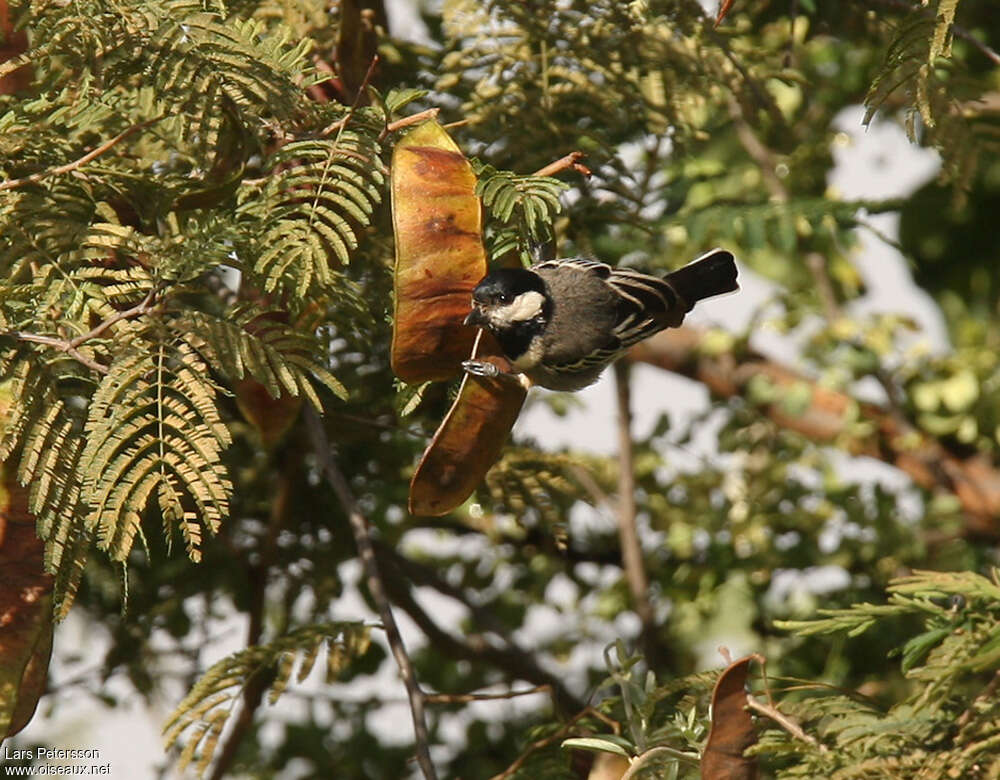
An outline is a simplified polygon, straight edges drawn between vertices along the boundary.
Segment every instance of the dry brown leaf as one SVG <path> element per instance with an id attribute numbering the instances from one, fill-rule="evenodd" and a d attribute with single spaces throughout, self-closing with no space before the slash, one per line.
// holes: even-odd
<path id="1" fill-rule="evenodd" d="M 27 512 L 28 498 L 27 489 L 17 485 L 12 466 L 0 463 L 0 740 L 17 733 L 29 722 L 45 687 L 52 642 L 52 600 L 53 578 L 44 571 L 43 555 L 45 547 L 36 534 L 34 518 Z M 0 394 L 0 431 L 5 423 L 11 404 L 5 388 Z"/>
<path id="2" fill-rule="evenodd" d="M 408 383 L 450 379 L 459 374 L 461 361 L 468 357 L 475 337 L 474 329 L 461 324 L 470 309 L 472 289 L 486 273 L 486 259 L 481 237 L 481 207 L 475 192 L 476 180 L 470 165 L 452 139 L 436 121 L 429 121 L 410 131 L 394 149 L 391 174 L 392 210 L 396 245 L 394 330 L 391 354 L 392 367 L 396 375 Z"/>
<path id="3" fill-rule="evenodd" d="M 751 662 L 762 660 L 756 655 L 750 655 L 729 664 L 719 677 L 712 694 L 712 721 L 708 739 L 701 761 L 701 780 L 755 780 L 759 776 L 756 759 L 744 756 L 745 750 L 756 742 L 757 736 L 747 705 L 746 682 Z"/>
<path id="4" fill-rule="evenodd" d="M 526 396 L 525 388 L 508 376 L 492 379 L 466 375 L 457 398 L 426 450 L 411 481 L 409 501 L 410 513 L 417 515 L 442 515 L 462 504 L 472 493 L 498 457 L 517 418 Z M 481 331 L 482 335 L 475 345 L 474 358 L 495 364 L 505 373 L 511 368 L 490 334 Z"/>

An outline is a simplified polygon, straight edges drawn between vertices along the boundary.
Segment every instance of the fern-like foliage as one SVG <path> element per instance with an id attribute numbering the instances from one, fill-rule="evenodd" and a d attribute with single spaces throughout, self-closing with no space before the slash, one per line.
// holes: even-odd
<path id="1" fill-rule="evenodd" d="M 302 299 L 313 287 L 325 292 L 334 287 L 338 277 L 330 261 L 346 265 L 357 246 L 359 231 L 370 223 L 372 215 L 381 198 L 381 189 L 384 182 L 383 167 L 378 155 L 379 147 L 373 135 L 344 130 L 331 139 L 297 141 L 284 146 L 268 160 L 267 168 L 275 172 L 265 180 L 262 190 L 250 184 L 242 194 L 241 216 L 260 222 L 260 234 L 252 274 L 263 281 L 263 288 L 268 292 L 277 290 Z"/>
<path id="2" fill-rule="evenodd" d="M 193 560 L 200 560 L 199 549 L 204 532 L 214 533 L 227 513 L 232 488 L 220 459 L 221 450 L 230 443 L 230 435 L 219 415 L 214 399 L 219 388 L 211 381 L 206 365 L 190 347 L 183 343 L 140 344 L 117 359 L 93 395 L 85 431 L 88 440 L 81 459 L 84 497 L 91 509 L 86 525 L 96 531 L 98 542 L 114 559 L 125 560 L 145 509 L 154 495 L 167 526 L 178 525 Z"/>
<path id="3" fill-rule="evenodd" d="M 923 629 L 898 649 L 902 670 L 911 684 L 910 693 L 886 711 L 861 698 L 816 690 L 816 695 L 782 702 L 781 709 L 811 730 L 820 740 L 814 743 L 798 740 L 783 730 L 769 729 L 763 735 L 755 752 L 795 758 L 795 764 L 780 773 L 779 777 L 900 778 L 961 777 L 966 778 L 995 777 L 1000 769 L 995 745 L 1000 744 L 1000 709 L 990 683 L 1000 668 L 1000 582 L 995 571 L 990 579 L 972 572 L 940 572 L 920 571 L 891 583 L 889 604 L 858 604 L 848 609 L 821 610 L 818 620 L 786 622 L 780 625 L 802 635 L 846 633 L 853 636 L 894 619 L 918 619 Z"/>
<path id="4" fill-rule="evenodd" d="M 959 0 L 939 0 L 934 3 L 917 5 L 897 23 L 883 63 L 866 96 L 866 122 L 870 122 L 877 112 L 894 100 L 902 103 L 905 115 L 905 127 L 911 140 L 917 140 L 919 120 L 927 130 L 929 139 L 942 155 L 946 173 L 961 187 L 967 187 L 975 171 L 975 164 L 983 152 L 1000 148 L 997 140 L 1000 114 L 973 86 L 964 62 L 953 57 L 952 41 Z"/>
<path id="5" fill-rule="evenodd" d="M 269 675 L 268 701 L 273 704 L 284 692 L 297 666 L 296 678 L 300 683 L 311 673 L 322 649 L 326 648 L 326 678 L 328 683 L 335 681 L 341 672 L 352 660 L 365 654 L 370 644 L 369 627 L 355 621 L 312 625 L 293 631 L 266 644 L 249 647 L 217 662 L 202 676 L 168 719 L 164 727 L 164 736 L 167 749 L 184 741 L 178 768 L 182 772 L 198 754 L 196 770 L 200 776 L 210 764 L 223 729 L 241 698 L 243 690 L 249 681 L 261 675 Z"/>
<path id="6" fill-rule="evenodd" d="M 17 480 L 28 487 L 28 509 L 38 520 L 38 535 L 46 542 L 45 564 L 48 571 L 55 573 L 54 602 L 56 616 L 63 617 L 67 613 L 79 584 L 88 557 L 92 534 L 80 518 L 83 511 L 79 474 L 79 463 L 83 448 L 82 417 L 66 405 L 58 390 L 59 363 L 66 365 L 69 361 L 58 361 L 55 365 L 16 354 L 14 360 L 5 367 L 4 376 L 9 378 L 14 403 L 9 413 L 8 427 L 0 444 L 0 460 L 7 461 L 17 452 L 24 452 L 18 463 Z"/>
<path id="7" fill-rule="evenodd" d="M 324 397 L 345 396 L 343 385 L 331 374 L 330 342 L 338 324 L 349 323 L 360 299 L 344 272 L 381 202 L 385 176 L 380 143 L 388 116 L 422 93 L 390 95 L 376 107 L 351 108 L 315 102 L 307 91 L 323 78 L 310 58 L 311 41 L 253 4 L 85 0 L 74 4 L 35 4 L 23 10 L 33 48 L 0 67 L 2 73 L 30 60 L 34 79 L 31 97 L 0 95 L 0 365 L 15 389 L 15 413 L 0 455 L 17 462 L 19 479 L 31 488 L 31 507 L 47 547 L 47 565 L 56 576 L 59 610 L 69 609 L 92 541 L 118 561 L 126 561 L 143 518 L 161 518 L 169 539 L 179 529 L 190 558 L 199 560 L 202 543 L 227 517 L 232 488 L 222 458 L 230 441 L 226 385 L 250 376 L 273 395 L 303 396 L 321 410 Z"/>
<path id="8" fill-rule="evenodd" d="M 487 225 L 486 237 L 490 258 L 497 259 L 515 251 L 523 263 L 531 263 L 531 248 L 553 238 L 552 223 L 561 208 L 559 194 L 568 188 L 566 184 L 554 178 L 545 176 L 519 176 L 507 171 L 501 171 L 489 165 L 476 162 L 473 167 L 477 177 L 476 191 L 489 217 Z"/>
<path id="9" fill-rule="evenodd" d="M 565 514 L 568 504 L 572 502 L 578 490 L 574 482 L 574 476 L 578 481 L 582 468 L 568 455 L 546 453 L 524 448 L 509 448 L 488 473 L 481 494 L 493 504 L 495 510 L 509 512 L 521 517 L 528 509 L 536 510 L 547 526 L 558 526 Z"/>
<path id="10" fill-rule="evenodd" d="M 255 306 L 239 304 L 219 318 L 198 312 L 183 323 L 190 331 L 187 337 L 193 340 L 202 339 L 206 359 L 221 370 L 232 381 L 250 377 L 261 383 L 273 399 L 285 394 L 306 397 L 319 410 L 322 404 L 311 383 L 316 381 L 342 399 L 347 395 L 344 386 L 325 366 L 315 337 L 285 323 L 281 312 L 260 313 Z"/>

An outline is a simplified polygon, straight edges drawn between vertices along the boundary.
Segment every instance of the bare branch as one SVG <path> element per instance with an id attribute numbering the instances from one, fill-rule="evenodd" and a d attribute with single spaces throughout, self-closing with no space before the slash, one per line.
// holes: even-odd
<path id="1" fill-rule="evenodd" d="M 892 412 L 876 404 L 860 402 L 843 392 L 821 386 L 810 378 L 752 351 L 707 355 L 700 351 L 702 332 L 689 326 L 663 332 L 631 348 L 626 359 L 651 364 L 702 382 L 714 393 L 723 397 L 742 396 L 751 380 L 757 376 L 784 390 L 798 386 L 809 387 L 810 403 L 801 413 L 792 414 L 779 403 L 765 404 L 763 411 L 775 424 L 801 433 L 816 442 L 836 445 L 852 454 L 870 456 L 896 466 L 924 489 L 949 491 L 958 498 L 967 516 L 966 531 L 995 538 L 1000 537 L 1000 470 L 982 453 L 968 455 L 949 447 L 947 443 L 914 428 L 903 428 Z M 866 425 L 856 425 L 858 419 Z"/>
<path id="2" fill-rule="evenodd" d="M 11 337 L 26 342 L 42 344 L 66 353 L 71 357 L 92 370 L 105 375 L 109 373 L 109 369 L 81 352 L 78 348 L 88 341 L 99 336 L 110 327 L 120 321 L 134 318 L 150 312 L 154 307 L 153 301 L 160 288 L 155 286 L 140 303 L 128 309 L 115 313 L 86 333 L 69 340 L 22 331 L 1 332 L 0 335 Z"/>
<path id="3" fill-rule="evenodd" d="M 537 176 L 553 176 L 558 173 L 567 169 L 572 169 L 585 176 L 589 177 L 591 173 L 590 169 L 577 161 L 585 156 L 582 152 L 574 151 L 538 170 L 532 175 Z"/>
<path id="4" fill-rule="evenodd" d="M 416 759 L 426 780 L 436 780 L 437 774 L 431 761 L 429 749 L 429 738 L 425 712 L 425 697 L 417 682 L 412 663 L 408 655 L 393 614 L 378 567 L 367 521 L 358 509 L 347 481 L 332 458 L 325 430 L 316 410 L 307 404 L 305 410 L 308 431 L 324 475 L 348 517 L 349 522 L 366 576 L 366 583 L 379 611 L 387 639 L 406 688 L 414 726 Z"/>
<path id="5" fill-rule="evenodd" d="M 614 365 L 618 411 L 619 447 L 618 508 L 618 529 L 622 554 L 622 563 L 635 610 L 641 622 L 643 643 L 648 663 L 655 666 L 657 659 L 655 632 L 655 617 L 649 598 L 649 586 L 636 521 L 634 464 L 631 428 L 629 365 L 620 361 Z"/>
<path id="6" fill-rule="evenodd" d="M 0 191 L 14 189 L 53 176 L 73 171 L 105 153 L 122 140 L 136 132 L 160 120 L 161 116 L 134 125 L 95 148 L 75 161 L 21 178 L 0 182 Z"/>
<path id="7" fill-rule="evenodd" d="M 552 687 L 548 684 L 542 684 L 529 689 L 497 693 L 444 694 L 446 693 L 424 694 L 425 701 L 429 704 L 464 704 L 476 701 L 482 701 L 508 699 L 540 693 L 552 693 Z"/>
<path id="8" fill-rule="evenodd" d="M 82 353 L 78 349 L 71 347 L 68 341 L 54 337 L 39 335 L 21 331 L 10 331 L 2 334 L 25 342 L 36 343 L 51 347 L 64 352 L 88 368 L 105 375 L 109 373 L 108 368 Z"/>
<path id="9" fill-rule="evenodd" d="M 793 736 L 814 746 L 821 752 L 827 752 L 828 748 L 811 735 L 807 734 L 800 725 L 788 716 L 782 713 L 773 705 L 761 702 L 748 693 L 747 698 L 747 707 L 765 716 L 776 722 L 786 731 Z"/>
<path id="10" fill-rule="evenodd" d="M 436 119 L 440 111 L 436 106 L 401 118 L 392 122 L 388 123 L 380 135 L 379 140 L 381 141 L 390 134 L 404 128 L 424 121 Z"/>
<path id="11" fill-rule="evenodd" d="M 246 648 L 259 645 L 263 632 L 264 615 L 269 571 L 278 549 L 277 542 L 280 531 L 286 524 L 293 483 L 289 471 L 297 466 L 297 461 L 285 461 L 284 469 L 280 474 L 276 493 L 272 501 L 267 533 L 261 544 L 259 561 L 251 563 L 244 559 L 249 590 L 248 622 Z M 247 681 L 242 694 L 242 706 L 231 731 L 215 762 L 210 780 L 220 780 L 227 775 L 240 745 L 253 723 L 254 716 L 270 683 L 269 675 L 259 671 Z"/>

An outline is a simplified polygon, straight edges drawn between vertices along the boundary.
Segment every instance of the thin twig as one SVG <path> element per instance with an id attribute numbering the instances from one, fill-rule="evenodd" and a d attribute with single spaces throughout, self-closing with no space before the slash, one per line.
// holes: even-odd
<path id="1" fill-rule="evenodd" d="M 160 120 L 160 116 L 132 126 L 92 150 L 75 161 L 43 171 L 38 172 L 22 178 L 9 180 L 5 182 L 0 182 L 0 192 L 33 183 L 45 178 L 73 171 L 105 153 L 118 143 L 130 135 Z"/>
<path id="2" fill-rule="evenodd" d="M 673 758 L 682 760 L 691 764 L 697 765 L 699 761 L 697 754 L 691 754 L 666 746 L 656 746 L 645 751 L 632 760 L 627 771 L 621 776 L 621 780 L 632 780 L 640 775 L 638 774 L 648 768 L 651 760 L 661 755 L 667 755 Z"/>
<path id="3" fill-rule="evenodd" d="M 68 342 L 68 347 L 75 349 L 90 340 L 97 337 L 110 327 L 120 321 L 133 318 L 150 312 L 153 308 L 153 301 L 160 290 L 160 286 L 154 286 L 141 302 L 130 308 L 115 313 L 86 333 L 76 337 Z"/>
<path id="4" fill-rule="evenodd" d="M 430 568 L 402 556 L 389 546 L 376 541 L 373 544 L 383 577 L 386 592 L 397 607 L 405 611 L 439 653 L 494 666 L 517 678 L 539 685 L 548 685 L 552 689 L 554 705 L 559 712 L 575 712 L 585 707 L 584 703 L 571 693 L 560 678 L 541 668 L 530 653 L 507 636 L 509 632 L 488 608 L 474 603 L 459 589 L 451 586 Z M 411 586 L 426 585 L 460 602 L 468 608 L 475 622 L 505 641 L 502 647 L 488 641 L 478 632 L 467 632 L 461 640 L 441 628 L 416 601 L 410 591 Z"/>
<path id="5" fill-rule="evenodd" d="M 615 734 L 620 733 L 620 725 L 592 707 L 587 707 L 576 714 L 560 729 L 549 736 L 532 742 L 524 752 L 504 771 L 494 776 L 489 780 L 506 780 L 518 771 L 532 754 L 547 747 L 557 741 L 568 735 L 576 723 L 585 717 L 592 716 L 611 726 Z"/>
<path id="6" fill-rule="evenodd" d="M 69 340 L 22 331 L 5 332 L 0 334 L 31 343 L 36 343 L 51 347 L 63 352 L 90 369 L 106 375 L 110 372 L 108 368 L 79 351 L 79 347 L 88 341 L 98 336 L 117 322 L 145 314 L 153 309 L 152 303 L 160 287 L 153 287 L 141 303 L 128 309 L 115 313 L 86 333 Z"/>
<path id="7" fill-rule="evenodd" d="M 347 115 L 329 125 L 321 131 L 321 135 L 325 136 L 330 134 L 335 131 L 342 132 L 353 116 L 367 87 L 377 65 L 379 61 L 379 55 L 374 55 L 364 78 L 350 107 Z"/>
<path id="8" fill-rule="evenodd" d="M 367 520 L 359 511 L 347 481 L 332 458 L 325 430 L 316 410 L 307 403 L 305 414 L 310 437 L 325 478 L 330 485 L 347 516 L 366 575 L 366 583 L 379 611 L 387 639 L 406 688 L 414 726 L 416 758 L 426 780 L 436 780 L 437 775 L 430 758 L 428 731 L 425 712 L 425 697 L 417 682 L 412 663 L 408 655 L 393 614 L 378 567 Z"/>
<path id="9" fill-rule="evenodd" d="M 757 164 L 761 171 L 765 185 L 773 198 L 780 202 L 787 202 L 789 197 L 787 189 L 776 173 L 777 160 L 774 154 L 759 138 L 745 117 L 739 104 L 735 97 L 730 97 L 728 104 L 728 110 L 738 139 L 746 152 Z"/>
<path id="10" fill-rule="evenodd" d="M 508 699 L 540 693 L 552 693 L 552 687 L 546 683 L 529 689 L 497 693 L 444 694 L 446 693 L 424 694 L 424 701 L 429 704 L 462 704 L 481 701 Z"/>
<path id="11" fill-rule="evenodd" d="M 561 158 L 545 166 L 534 173 L 533 176 L 553 176 L 557 173 L 570 168 L 584 175 L 589 177 L 591 173 L 590 169 L 578 162 L 581 158 L 585 157 L 584 153 L 577 151 L 573 151 Z"/>
<path id="12" fill-rule="evenodd" d="M 440 111 L 440 108 L 434 107 L 401 118 L 387 124 L 379 136 L 379 141 L 384 140 L 389 134 L 404 128 L 424 121 L 436 119 Z"/>
<path id="13" fill-rule="evenodd" d="M 828 748 L 812 736 L 806 733 L 799 724 L 772 705 L 763 703 L 749 694 L 747 694 L 747 707 L 769 718 L 777 723 L 791 735 L 814 746 L 821 752 L 827 752 Z"/>
<path id="14" fill-rule="evenodd" d="M 287 520 L 293 482 L 288 471 L 284 470 L 280 475 L 277 490 L 272 503 L 267 532 L 261 543 L 259 562 L 246 564 L 246 575 L 249 586 L 248 626 L 245 646 L 249 648 L 261 644 L 269 571 L 276 555 L 278 537 Z M 240 745 L 253 723 L 254 716 L 271 681 L 271 677 L 262 670 L 249 679 L 243 689 L 242 706 L 226 741 L 219 752 L 209 780 L 220 780 L 227 775 Z M 297 465 L 295 461 L 287 461 L 289 470 Z"/>
<path id="15" fill-rule="evenodd" d="M 69 345 L 67 341 L 59 338 L 18 331 L 4 332 L 2 335 L 12 337 L 25 342 L 36 343 L 52 347 L 64 352 L 88 368 L 105 375 L 109 373 L 109 369 Z"/>
<path id="16" fill-rule="evenodd" d="M 618 413 L 619 448 L 618 509 L 618 527 L 622 556 L 622 562 L 634 607 L 642 626 L 642 637 L 647 663 L 651 666 L 657 665 L 654 614 L 649 598 L 649 586 L 643 560 L 643 555 L 636 522 L 634 463 L 631 433 L 631 421 L 629 367 L 627 363 L 620 361 L 614 367 Z"/>
<path id="17" fill-rule="evenodd" d="M 837 302 L 832 281 L 829 275 L 825 256 L 817 252 L 810 252 L 805 256 L 806 264 L 816 283 L 817 290 L 824 313 L 828 321 L 832 322 L 840 318 L 841 312 L 840 307 Z"/>

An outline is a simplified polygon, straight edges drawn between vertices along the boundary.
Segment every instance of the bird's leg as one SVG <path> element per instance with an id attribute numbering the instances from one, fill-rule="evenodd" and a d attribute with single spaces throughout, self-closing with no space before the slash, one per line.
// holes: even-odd
<path id="1" fill-rule="evenodd" d="M 476 376 L 487 378 L 496 378 L 502 376 L 513 376 L 501 371 L 502 370 L 491 362 L 470 359 L 462 362 L 462 366 L 466 373 Z"/>
<path id="2" fill-rule="evenodd" d="M 476 376 L 492 379 L 498 379 L 504 381 L 512 381 L 521 384 L 526 390 L 530 388 L 532 382 L 523 374 L 504 371 L 494 364 L 490 362 L 470 359 L 462 362 L 462 366 L 466 373 Z"/>

